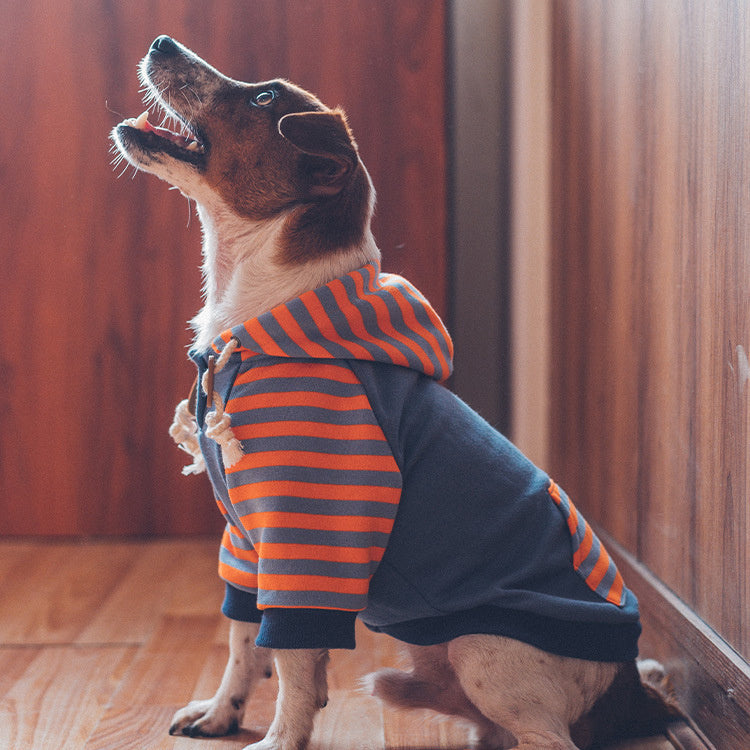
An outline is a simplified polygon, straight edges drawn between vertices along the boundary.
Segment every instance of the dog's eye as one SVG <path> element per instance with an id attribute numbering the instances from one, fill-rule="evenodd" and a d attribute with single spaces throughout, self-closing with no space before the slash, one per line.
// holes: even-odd
<path id="1" fill-rule="evenodd" d="M 276 96 L 275 92 L 272 90 L 265 90 L 255 95 L 253 99 L 254 104 L 258 106 L 263 107 L 270 105 L 274 100 Z"/>

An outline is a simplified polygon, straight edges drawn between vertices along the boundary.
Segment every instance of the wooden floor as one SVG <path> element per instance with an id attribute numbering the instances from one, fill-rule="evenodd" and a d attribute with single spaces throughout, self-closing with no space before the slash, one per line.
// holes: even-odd
<path id="1" fill-rule="evenodd" d="M 272 679 L 250 700 L 241 732 L 228 738 L 204 740 L 171 737 L 166 733 L 173 712 L 192 698 L 211 696 L 219 682 L 226 657 L 227 621 L 218 613 L 223 589 L 215 575 L 216 540 L 178 540 L 143 543 L 0 542 L 0 748 L 7 750 L 237 750 L 260 738 L 271 721 L 276 687 Z M 436 721 L 430 712 L 397 712 L 382 708 L 379 702 L 356 691 L 358 677 L 380 666 L 399 664 L 396 642 L 360 629 L 357 650 L 332 652 L 329 706 L 319 715 L 309 750 L 464 749 L 465 731 L 450 720 Z M 665 737 L 617 746 L 619 750 L 672 750 L 674 746 Z"/>

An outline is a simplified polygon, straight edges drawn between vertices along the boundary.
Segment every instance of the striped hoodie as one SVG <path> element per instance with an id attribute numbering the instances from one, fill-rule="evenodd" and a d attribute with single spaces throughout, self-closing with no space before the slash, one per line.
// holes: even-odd
<path id="1" fill-rule="evenodd" d="M 208 352 L 190 352 L 202 377 L 210 354 L 218 355 L 233 337 L 239 344 L 213 382 L 245 455 L 226 470 L 219 447 L 205 435 L 206 395 L 199 392 L 196 409 L 200 443 L 217 502 L 226 519 L 218 570 L 227 585 L 223 611 L 230 618 L 261 623 L 257 645 L 275 648 L 354 648 L 354 620 L 358 615 L 368 627 L 411 643 L 429 645 L 470 633 L 505 634 L 554 653 L 588 659 L 617 661 L 635 658 L 640 629 L 637 603 L 596 535 L 562 489 L 478 415 L 440 384 L 452 373 L 452 341 L 439 318 L 422 295 L 402 277 L 384 274 L 374 262 L 223 333 Z"/>

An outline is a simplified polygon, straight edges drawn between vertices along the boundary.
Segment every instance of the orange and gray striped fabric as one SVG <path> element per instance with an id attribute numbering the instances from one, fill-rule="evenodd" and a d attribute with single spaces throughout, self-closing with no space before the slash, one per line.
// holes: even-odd
<path id="1" fill-rule="evenodd" d="M 245 457 L 226 474 L 232 521 L 224 537 L 219 572 L 230 583 L 258 592 L 258 607 L 272 606 L 364 610 L 369 581 L 385 550 L 400 498 L 401 476 L 384 435 L 376 421 L 361 383 L 346 364 L 291 360 L 261 364 L 238 375 L 227 407 L 236 437 L 242 440 Z"/>
<path id="2" fill-rule="evenodd" d="M 441 320 L 427 301 L 416 288 L 401 276 L 380 273 L 378 264 L 371 263 L 318 289 L 307 292 L 291 301 L 222 334 L 221 341 L 213 345 L 216 351 L 233 336 L 239 340 L 246 357 L 262 354 L 279 357 L 374 361 L 404 366 L 421 372 L 441 382 L 451 375 L 453 351 L 452 341 Z"/>
<path id="3" fill-rule="evenodd" d="M 346 361 L 353 359 L 401 365 L 443 381 L 451 372 L 452 342 L 439 317 L 416 289 L 400 276 L 381 274 L 377 265 L 370 264 L 224 333 L 214 346 L 217 353 L 232 336 L 241 343 L 238 351 L 244 364 L 234 380 L 226 407 L 235 437 L 241 440 L 245 457 L 225 473 L 229 503 L 219 503 L 227 518 L 220 559 L 220 575 L 230 584 L 258 593 L 258 607 L 300 607 L 360 611 L 366 606 L 369 581 L 384 552 L 400 500 L 401 474 L 363 387 Z"/>
<path id="4" fill-rule="evenodd" d="M 383 603 L 369 599 L 371 581 L 390 541 L 388 570 L 378 581 L 395 585 L 393 562 L 416 563 L 408 539 L 392 532 L 401 501 L 412 517 L 418 507 L 422 515 L 405 523 L 411 531 L 426 523 L 425 512 L 455 518 L 457 507 L 469 514 L 454 531 L 458 540 L 471 531 L 494 555 L 481 561 L 461 560 L 495 576 L 476 596 L 477 601 L 503 607 L 505 601 L 540 616 L 551 616 L 546 607 L 552 599 L 572 617 L 637 620 L 637 606 L 606 550 L 565 493 L 477 415 L 436 384 L 452 372 L 452 342 L 441 321 L 416 288 L 398 276 L 381 274 L 373 263 L 223 333 L 213 345 L 218 354 L 232 337 L 240 344 L 216 378 L 216 388 L 230 417 L 233 436 L 241 441 L 244 457 L 229 469 L 221 466 L 215 450 L 206 457 L 219 506 L 227 519 L 220 555 L 220 575 L 230 586 L 255 595 L 257 610 L 328 610 L 372 616 Z M 529 540 L 519 565 L 528 581 L 500 564 L 500 550 L 520 537 Z M 622 619 L 587 601 L 563 601 L 579 594 L 580 576 L 597 596 L 624 611 Z M 537 594 L 530 588 L 535 576 L 558 581 L 561 589 Z M 415 431 L 407 441 L 417 455 L 403 456 L 401 418 Z M 396 397 L 413 375 L 430 382 Z M 442 545 L 433 550 L 419 549 L 424 561 L 445 553 Z M 452 460 L 468 472 L 458 487 Z M 385 385 L 394 402 L 383 400 L 381 389 Z M 429 590 L 432 572 L 419 584 Z M 496 621 L 481 626 L 495 633 Z M 431 612 L 410 613 L 417 620 Z M 509 581 L 507 592 L 496 582 Z M 439 422 L 448 432 L 434 432 Z M 196 354 L 199 370 L 206 362 Z"/>
<path id="5" fill-rule="evenodd" d="M 547 490 L 566 520 L 573 544 L 573 566 L 590 588 L 606 600 L 618 606 L 623 605 L 624 583 L 621 575 L 604 547 L 586 520 L 577 510 L 564 491 L 552 481 Z"/>

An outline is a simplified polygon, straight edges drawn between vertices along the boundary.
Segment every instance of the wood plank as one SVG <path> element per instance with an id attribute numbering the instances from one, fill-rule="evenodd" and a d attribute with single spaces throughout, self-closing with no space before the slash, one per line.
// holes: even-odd
<path id="1" fill-rule="evenodd" d="M 167 734 L 173 713 L 191 699 L 217 628 L 217 616 L 168 617 L 164 616 L 152 639 L 142 648 L 122 681 L 120 688 L 109 704 L 101 720 L 82 748 L 86 750 L 118 750 L 128 748 L 135 750 L 150 750 L 173 747 L 175 740 Z"/>
<path id="2" fill-rule="evenodd" d="M 132 561 L 137 550 L 126 545 L 60 543 L 52 542 L 36 545 L 32 554 L 23 560 L 23 568 L 15 571 L 0 582 L 0 611 L 14 615 L 0 620 L 0 642 L 7 644 L 54 643 L 68 643 L 74 641 L 117 585 Z M 5 544 L 0 541 L 0 555 Z"/>
<path id="3" fill-rule="evenodd" d="M 131 564 L 103 602 L 91 614 L 87 627 L 77 637 L 77 642 L 144 642 L 151 636 L 161 614 L 214 616 L 219 612 L 224 589 L 216 571 L 219 542 L 219 537 L 213 539 L 167 540 L 129 546 L 133 553 Z M 94 571 L 82 571 L 82 575 L 90 575 Z"/>
<path id="4" fill-rule="evenodd" d="M 134 647 L 94 648 L 59 647 L 32 650 L 0 649 L 0 676 L 7 670 L 6 677 L 15 672 L 12 685 L 5 691 L 0 700 L 0 746 L 9 750 L 46 750 L 51 747 L 67 750 L 80 750 L 105 711 L 107 704 L 119 687 L 122 679 L 135 654 Z M 19 655 L 22 661 L 28 654 L 34 654 L 22 671 L 18 671 Z"/>

